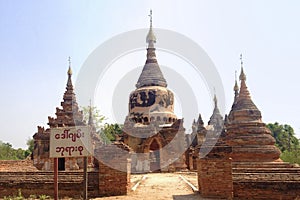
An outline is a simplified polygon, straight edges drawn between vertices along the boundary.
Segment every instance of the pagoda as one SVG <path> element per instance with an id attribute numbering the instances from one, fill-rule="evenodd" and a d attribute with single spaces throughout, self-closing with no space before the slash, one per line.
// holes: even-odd
<path id="1" fill-rule="evenodd" d="M 150 27 L 146 39 L 148 45 L 147 50 L 146 62 L 136 84 L 136 89 L 130 94 L 129 101 L 129 111 L 124 124 L 124 129 L 123 140 L 135 153 L 132 158 L 132 171 L 135 172 L 170 171 L 185 168 L 184 159 L 184 152 L 185 144 L 183 123 L 183 119 L 177 119 L 177 117 L 174 113 L 174 93 L 167 88 L 167 83 L 157 61 L 155 50 L 156 37 L 152 27 L 152 13 L 150 10 Z"/>

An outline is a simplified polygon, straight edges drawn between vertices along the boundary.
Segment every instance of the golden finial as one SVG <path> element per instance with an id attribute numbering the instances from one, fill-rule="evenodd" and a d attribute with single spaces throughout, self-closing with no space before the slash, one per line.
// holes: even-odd
<path id="1" fill-rule="evenodd" d="M 150 10 L 150 14 L 148 15 L 150 18 L 150 28 L 146 38 L 146 41 L 149 45 L 149 47 L 153 47 L 153 43 L 157 42 L 156 41 L 156 38 L 153 32 L 152 27 L 152 10 Z"/>
<path id="2" fill-rule="evenodd" d="M 246 80 L 246 76 L 243 69 L 243 63 L 242 54 L 240 54 L 241 66 L 241 73 L 239 77 L 239 78 L 241 81 L 245 81 Z"/>
<path id="3" fill-rule="evenodd" d="M 69 64 L 68 75 L 72 75 L 71 64 L 71 57 L 69 56 L 68 60 Z"/>

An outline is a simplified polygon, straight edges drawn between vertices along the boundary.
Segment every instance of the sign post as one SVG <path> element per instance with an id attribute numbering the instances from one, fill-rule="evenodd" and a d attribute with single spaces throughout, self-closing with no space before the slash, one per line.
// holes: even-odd
<path id="1" fill-rule="evenodd" d="M 73 127 L 50 128 L 50 158 L 54 158 L 54 199 L 57 200 L 58 198 L 58 158 L 73 157 L 84 157 L 84 199 L 87 199 L 87 188 L 88 184 L 87 169 L 87 158 L 92 150 L 91 140 L 90 133 L 90 128 L 87 126 L 77 126 Z"/>
<path id="2" fill-rule="evenodd" d="M 87 165 L 87 161 L 88 161 L 87 157 L 84 157 L 84 200 L 88 200 L 88 180 Z"/>
<path id="3" fill-rule="evenodd" d="M 58 158 L 54 158 L 54 200 L 58 200 Z"/>

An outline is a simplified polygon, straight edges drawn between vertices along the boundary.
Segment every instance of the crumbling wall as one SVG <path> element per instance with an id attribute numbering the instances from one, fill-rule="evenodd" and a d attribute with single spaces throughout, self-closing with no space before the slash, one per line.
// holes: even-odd
<path id="1" fill-rule="evenodd" d="M 21 190 L 21 192 L 24 197 L 28 197 L 31 195 L 47 195 L 53 197 L 54 195 L 54 180 L 53 182 L 54 172 L 38 172 L 0 172 L 0 198 L 3 198 L 5 196 L 13 196 L 18 194 L 18 190 Z M 83 172 L 59 172 L 58 178 L 59 194 L 59 198 L 69 197 L 78 199 L 83 196 Z M 88 191 L 89 197 L 98 197 L 99 174 L 98 172 L 88 172 Z"/>

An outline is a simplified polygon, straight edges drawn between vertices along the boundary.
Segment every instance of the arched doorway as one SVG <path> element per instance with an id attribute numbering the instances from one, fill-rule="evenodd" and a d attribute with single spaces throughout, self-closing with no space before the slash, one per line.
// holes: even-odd
<path id="1" fill-rule="evenodd" d="M 160 146 L 156 139 L 153 139 L 150 145 L 149 151 L 150 153 L 150 171 L 152 172 L 156 172 L 160 171 Z"/>

